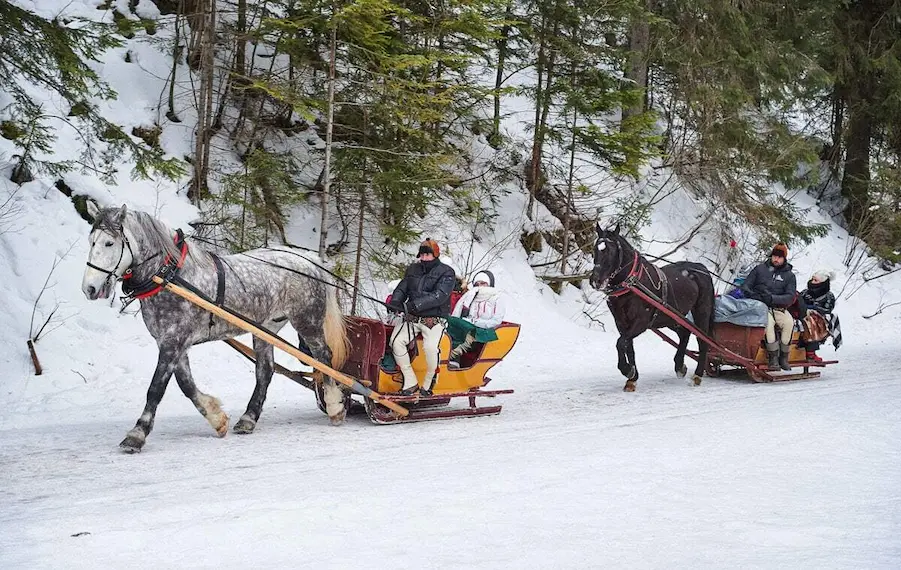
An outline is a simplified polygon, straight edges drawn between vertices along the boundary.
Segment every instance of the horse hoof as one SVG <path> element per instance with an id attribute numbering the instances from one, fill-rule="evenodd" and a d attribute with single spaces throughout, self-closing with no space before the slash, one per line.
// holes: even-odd
<path id="1" fill-rule="evenodd" d="M 624 392 L 634 392 L 636 389 L 636 381 L 634 380 L 627 380 L 623 389 Z"/>
<path id="2" fill-rule="evenodd" d="M 697 375 L 693 375 L 692 380 L 694 386 L 700 386 L 702 381 L 702 377 Z"/>
<path id="3" fill-rule="evenodd" d="M 683 365 L 680 369 L 676 370 L 676 374 L 678 378 L 683 378 L 686 376 L 687 372 L 687 367 Z"/>
<path id="4" fill-rule="evenodd" d="M 119 445 L 120 449 L 124 452 L 129 454 L 133 454 L 141 452 L 144 442 L 137 438 L 132 437 L 128 435 Z"/>
<path id="5" fill-rule="evenodd" d="M 233 426 L 233 431 L 238 434 L 249 434 L 253 432 L 255 428 L 255 422 L 246 418 L 242 418 Z"/>
<path id="6" fill-rule="evenodd" d="M 342 413 L 335 416 L 329 416 L 330 425 L 335 426 L 339 426 L 345 423 L 346 413 Z"/>
<path id="7" fill-rule="evenodd" d="M 216 421 L 215 425 L 212 426 L 216 432 L 218 437 L 222 438 L 226 436 L 228 432 L 229 420 L 228 416 L 223 413 L 220 418 Z"/>

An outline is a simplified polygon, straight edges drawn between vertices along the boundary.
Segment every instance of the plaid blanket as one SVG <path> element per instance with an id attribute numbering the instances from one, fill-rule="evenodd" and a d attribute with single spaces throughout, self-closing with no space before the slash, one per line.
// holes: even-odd
<path id="1" fill-rule="evenodd" d="M 842 345 L 842 336 L 839 318 L 834 313 L 830 313 L 825 316 L 827 319 L 830 335 L 832 339 L 833 348 L 837 350 Z"/>

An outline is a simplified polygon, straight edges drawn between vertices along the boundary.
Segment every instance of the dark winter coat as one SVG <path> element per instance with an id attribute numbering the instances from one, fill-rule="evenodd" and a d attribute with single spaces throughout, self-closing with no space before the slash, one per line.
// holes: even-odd
<path id="1" fill-rule="evenodd" d="M 390 306 L 398 311 L 404 311 L 404 303 L 406 300 L 410 315 L 422 317 L 434 316 L 447 317 L 450 313 L 450 296 L 455 284 L 455 271 L 450 267 L 437 259 L 429 262 L 418 261 L 411 264 L 408 268 L 404 277 L 392 293 Z"/>
<path id="2" fill-rule="evenodd" d="M 829 280 L 822 283 L 816 284 L 808 282 L 808 288 L 801 292 L 801 296 L 807 304 L 808 308 L 824 314 L 828 314 L 832 313 L 836 303 L 835 296 L 830 292 Z"/>
<path id="3" fill-rule="evenodd" d="M 754 268 L 748 275 L 742 287 L 745 297 L 762 301 L 770 307 L 779 308 L 787 308 L 795 302 L 797 295 L 796 278 L 792 270 L 792 265 L 786 262 L 781 267 L 773 267 L 771 260 L 767 260 Z"/>

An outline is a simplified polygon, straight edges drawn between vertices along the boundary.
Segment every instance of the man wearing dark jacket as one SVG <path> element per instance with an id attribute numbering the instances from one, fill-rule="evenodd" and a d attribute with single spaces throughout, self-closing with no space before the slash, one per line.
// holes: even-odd
<path id="1" fill-rule="evenodd" d="M 794 323 L 794 319 L 786 309 L 796 301 L 797 296 L 796 279 L 791 266 L 787 261 L 788 249 L 785 244 L 777 244 L 772 250 L 770 259 L 758 265 L 749 273 L 742 286 L 745 297 L 763 302 L 769 307 L 766 331 L 766 336 L 769 370 L 791 370 L 788 359 Z M 776 328 L 780 329 L 779 341 L 777 343 Z"/>
<path id="2" fill-rule="evenodd" d="M 450 297 L 455 284 L 455 273 L 453 269 L 439 260 L 440 249 L 435 241 L 428 238 L 419 246 L 418 261 L 409 266 L 404 277 L 391 295 L 390 309 L 405 313 L 405 322 L 395 326 L 390 343 L 395 360 L 402 373 L 404 381 L 401 395 L 412 395 L 419 391 L 419 385 L 411 364 L 407 347 L 417 334 L 422 334 L 427 368 L 420 393 L 424 396 L 432 396 L 433 382 L 439 363 L 439 346 L 446 327 L 446 318 L 450 313 Z"/>

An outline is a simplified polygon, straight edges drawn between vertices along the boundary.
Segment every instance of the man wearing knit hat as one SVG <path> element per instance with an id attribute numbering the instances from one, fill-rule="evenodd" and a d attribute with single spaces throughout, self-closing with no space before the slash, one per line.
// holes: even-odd
<path id="1" fill-rule="evenodd" d="M 408 267 L 404 277 L 392 293 L 389 309 L 405 314 L 405 322 L 395 327 L 390 342 L 392 352 L 404 379 L 401 395 L 412 395 L 419 391 L 422 396 L 432 396 L 433 382 L 439 363 L 439 347 L 446 325 L 446 318 L 450 312 L 450 296 L 455 284 L 455 273 L 453 269 L 439 260 L 440 248 L 434 240 L 426 238 L 419 247 L 418 260 Z M 410 360 L 408 347 L 418 334 L 422 335 L 427 367 L 421 391 Z"/>
<path id="2" fill-rule="evenodd" d="M 772 248 L 770 259 L 756 266 L 749 274 L 741 287 L 746 298 L 761 301 L 769 307 L 766 331 L 766 338 L 769 370 L 791 370 L 788 360 L 794 323 L 794 319 L 786 309 L 796 301 L 797 296 L 796 279 L 791 266 L 787 261 L 788 249 L 786 245 L 779 243 Z M 781 329 L 777 343 L 776 328 Z"/>
<path id="3" fill-rule="evenodd" d="M 477 273 L 472 280 L 472 286 L 456 304 L 451 316 L 461 318 L 469 323 L 468 327 L 475 327 L 475 330 L 467 330 L 461 343 L 451 351 L 448 368 L 455 369 L 460 367 L 460 358 L 477 340 L 483 342 L 480 336 L 486 341 L 490 339 L 496 340 L 496 334 L 485 334 L 487 330 L 494 331 L 504 320 L 506 307 L 499 292 L 495 287 L 495 279 L 492 272 L 485 270 Z M 454 330 L 452 326 L 448 333 L 454 338 Z"/>

